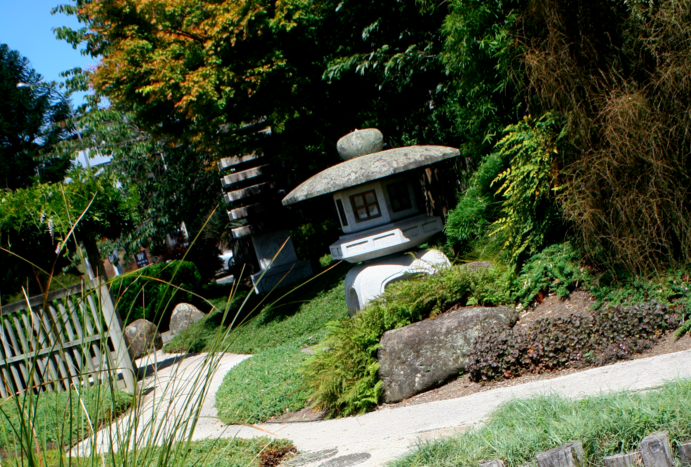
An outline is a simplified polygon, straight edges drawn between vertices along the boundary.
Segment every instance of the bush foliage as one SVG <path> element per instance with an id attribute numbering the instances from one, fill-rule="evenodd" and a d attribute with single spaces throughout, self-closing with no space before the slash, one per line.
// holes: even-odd
<path id="1" fill-rule="evenodd" d="M 380 339 L 384 332 L 410 324 L 440 313 L 457 304 L 499 305 L 513 302 L 509 291 L 510 275 L 507 271 L 497 268 L 475 270 L 463 267 L 453 267 L 440 270 L 437 274 L 408 281 L 392 283 L 383 295 L 353 317 L 329 323 L 326 337 L 317 348 L 314 355 L 307 360 L 302 368 L 305 378 L 304 382 L 316 407 L 330 410 L 330 416 L 346 416 L 365 412 L 377 404 L 381 395 L 381 385 L 377 373 L 379 367 L 376 357 Z"/>
<path id="2" fill-rule="evenodd" d="M 176 304 L 181 302 L 192 303 L 201 306 L 200 300 L 192 293 L 202 287 L 201 275 L 193 263 L 184 261 L 172 261 L 167 263 L 160 263 L 143 268 L 114 279 L 111 286 L 111 291 L 124 322 L 128 324 L 138 319 L 143 318 L 158 324 L 165 325 L 167 330 L 167 322 L 164 317 L 169 315 Z"/>
<path id="3" fill-rule="evenodd" d="M 678 315 L 663 305 L 650 303 L 641 305 L 608 307 L 595 311 L 591 316 L 574 314 L 567 317 L 542 318 L 528 327 L 501 328 L 493 329 L 478 337 L 472 346 L 467 371 L 475 381 L 482 381 L 514 377 L 525 373 L 546 371 L 572 367 L 606 363 L 613 360 L 631 358 L 632 354 L 639 352 L 649 347 L 668 331 L 676 328 L 679 324 Z"/>
<path id="4" fill-rule="evenodd" d="M 525 307 L 529 306 L 540 293 L 546 295 L 553 292 L 560 298 L 566 298 L 575 289 L 580 286 L 588 287 L 592 279 L 589 270 L 580 264 L 581 259 L 580 254 L 569 242 L 561 244 L 556 244 L 546 248 L 541 252 L 531 257 L 523 266 L 517 280 L 518 289 L 515 294 L 515 299 Z"/>

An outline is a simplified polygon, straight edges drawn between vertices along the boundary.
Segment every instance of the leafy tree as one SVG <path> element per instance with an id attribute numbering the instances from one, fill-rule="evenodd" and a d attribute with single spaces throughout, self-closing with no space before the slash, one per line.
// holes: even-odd
<path id="1" fill-rule="evenodd" d="M 519 48 L 515 40 L 517 24 L 523 0 L 451 0 L 448 13 L 444 20 L 443 29 L 445 40 L 442 58 L 449 76 L 450 102 L 448 106 L 455 132 L 461 137 L 461 154 L 477 164 L 491 152 L 495 143 L 499 140 L 505 127 L 519 120 L 528 111 L 522 85 L 523 79 L 521 66 L 515 66 Z"/>
<path id="2" fill-rule="evenodd" d="M 267 153 L 285 166 L 284 174 L 293 184 L 337 161 L 335 143 L 344 133 L 366 126 L 380 126 L 390 145 L 413 142 L 453 142 L 456 138 L 442 127 L 451 127 L 438 110 L 442 108 L 445 74 L 439 55 L 443 44 L 440 28 L 447 9 L 443 6 L 432 6 L 412 0 L 373 2 L 323 0 L 315 2 L 296 0 L 276 3 L 263 0 L 205 2 L 198 0 L 174 2 L 132 0 L 118 3 L 76 0 L 74 4 L 61 6 L 57 10 L 76 14 L 86 27 L 79 32 L 61 28 L 58 35 L 77 46 L 83 42 L 86 52 L 104 57 L 90 80 L 95 90 L 157 138 L 163 137 L 190 145 L 200 154 L 209 152 L 216 157 L 256 148 L 257 143 L 238 130 L 249 123 L 265 120 L 272 130 L 271 138 L 261 143 Z"/>
<path id="3" fill-rule="evenodd" d="M 36 181 L 44 182 L 53 182 L 62 180 L 71 163 L 71 157 L 57 156 L 49 151 L 57 142 L 71 134 L 73 130 L 64 123 L 69 114 L 69 103 L 60 97 L 53 85 L 44 84 L 41 77 L 30 65 L 28 60 L 17 52 L 12 50 L 5 44 L 0 44 L 0 123 L 0 188 L 11 189 L 27 187 Z"/>
<path id="4" fill-rule="evenodd" d="M 136 203 L 137 216 L 132 228 L 123 231 L 118 243 L 130 253 L 138 252 L 142 246 L 159 246 L 168 234 L 174 233 L 184 221 L 190 230 L 198 231 L 220 199 L 221 193 L 218 172 L 211 152 L 196 152 L 187 145 L 178 143 L 162 137 L 157 138 L 140 128 L 133 120 L 132 115 L 124 114 L 112 108 L 102 108 L 99 96 L 88 96 L 85 104 L 77 112 L 77 122 L 82 138 L 62 141 L 57 150 L 65 154 L 74 154 L 81 151 L 111 158 L 107 170 L 111 176 L 117 179 L 120 189 Z M 85 90 L 86 74 L 79 70 L 72 70 L 69 86 L 71 90 Z"/>
<path id="5" fill-rule="evenodd" d="M 0 191 L 0 278 L 2 282 L 2 295 L 6 296 L 17 292 L 29 277 L 33 284 L 42 290 L 49 285 L 49 275 L 58 273 L 64 268 L 69 266 L 80 243 L 84 243 L 92 266 L 99 265 L 100 259 L 95 243 L 103 237 L 116 240 L 123 231 L 131 227 L 133 220 L 132 200 L 128 198 L 117 187 L 117 180 L 107 174 L 95 177 L 91 173 L 78 169 L 69 171 L 69 182 L 35 184 L 26 188 Z"/>

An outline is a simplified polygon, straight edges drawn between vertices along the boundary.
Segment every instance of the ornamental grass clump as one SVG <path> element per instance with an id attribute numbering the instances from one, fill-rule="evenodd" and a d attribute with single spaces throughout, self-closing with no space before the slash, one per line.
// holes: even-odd
<path id="1" fill-rule="evenodd" d="M 605 456 L 636 451 L 641 440 L 652 432 L 663 430 L 669 431 L 670 442 L 673 446 L 691 438 L 691 380 L 667 382 L 661 389 L 640 393 L 626 391 L 599 395 L 578 400 L 556 395 L 534 397 L 509 401 L 491 414 L 481 426 L 462 431 L 452 437 L 420 443 L 411 453 L 391 463 L 393 467 L 437 466 L 442 467 L 476 467 L 481 460 L 500 459 L 509 467 L 533 465 L 537 454 L 573 440 L 581 440 L 585 453 L 585 465 L 601 465 Z"/>

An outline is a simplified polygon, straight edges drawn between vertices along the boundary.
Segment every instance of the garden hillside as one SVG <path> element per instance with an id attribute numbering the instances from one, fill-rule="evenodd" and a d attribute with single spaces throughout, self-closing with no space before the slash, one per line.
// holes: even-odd
<path id="1" fill-rule="evenodd" d="M 227 372 L 214 400 L 222 421 L 241 424 L 357 415 L 457 384 L 480 389 L 691 347 L 691 0 L 383 0 L 372 2 L 353 0 L 66 0 L 52 12 L 71 15 L 80 26 L 56 28 L 54 34 L 99 63 L 91 69 L 65 71 L 62 83 L 47 83 L 22 54 L 0 43 L 0 319 L 9 340 L 23 322 L 28 332 L 3 347 L 3 382 L 27 382 L 22 391 L 2 386 L 0 449 L 21 451 L 16 465 L 50 465 L 43 453 L 86 441 L 126 410 L 129 451 L 90 454 L 90 465 L 226 465 L 255 465 L 265 449 L 275 449 L 267 464 L 275 465 L 293 447 L 281 441 L 224 443 L 223 457 L 212 442 L 191 443 L 214 373 L 226 353 L 252 355 Z M 509 431 L 494 418 L 456 439 L 422 448 L 399 465 L 466 465 L 497 455 L 518 466 L 553 441 L 581 436 L 591 456 L 630 448 L 640 435 L 658 425 L 668 426 L 675 440 L 690 434 L 685 409 L 670 408 L 670 400 L 688 401 L 688 382 L 668 385 L 660 393 L 572 402 L 550 397 L 509 405 L 498 415 L 513 426 Z M 133 380 L 142 373 L 128 367 L 117 376 L 107 355 L 129 364 L 116 319 L 100 322 L 106 308 L 141 339 L 141 355 L 163 346 L 180 369 L 194 352 L 203 364 L 178 403 L 190 412 L 148 411 L 146 386 Z M 351 163 L 389 157 L 392 167 L 424 146 L 434 152 L 406 165 L 407 173 L 368 168 L 377 178 L 336 177 L 352 183 L 335 191 L 333 180 L 290 205 L 290 192 L 311 177 L 339 163 L 339 139 L 359 128 L 378 135 L 376 149 Z M 412 256 L 434 248 L 449 258 L 421 272 L 413 268 L 353 306 L 346 273 L 385 252 Z M 115 307 L 104 293 L 92 308 L 99 337 L 80 343 L 60 315 L 76 322 L 89 316 L 83 301 L 48 308 L 48 293 L 68 285 L 81 292 L 105 278 Z M 361 234 L 392 221 L 401 238 L 349 259 L 364 259 L 358 266 L 333 263 L 329 248 L 342 234 Z M 267 292 L 254 283 L 271 263 L 309 279 Z M 281 258 L 268 232 L 290 232 L 294 251 Z M 45 378 L 60 378 L 65 392 L 53 396 L 42 390 Z M 378 184 L 391 203 L 379 203 L 376 190 L 345 193 L 366 183 Z M 17 319 L 5 314 L 9 302 L 30 302 Z M 97 166 L 76 163 L 98 154 L 111 162 Z M 408 229 L 400 226 L 426 215 L 435 222 Z M 159 413 L 174 419 L 172 436 L 157 418 Z M 172 330 L 173 312 L 181 302 L 180 329 Z M 118 377 L 134 394 L 123 397 L 116 387 Z M 74 107 L 70 95 L 86 92 L 83 103 Z M 265 276 L 276 283 L 284 277 L 275 269 Z M 136 420 L 155 413 L 144 431 Z M 344 212 L 338 193 L 351 197 Z M 444 329 L 457 329 L 461 338 L 450 338 Z M 520 437 L 533 443 L 523 453 Z M 65 342 L 76 347 L 59 355 Z"/>
<path id="2" fill-rule="evenodd" d="M 11 171 L 22 150 L 44 176 L 33 177 L 26 167 L 16 170 L 17 180 L 7 181 L 5 199 L 40 195 L 66 176 L 66 160 L 98 143 L 100 154 L 111 157 L 111 180 L 99 192 L 89 213 L 97 213 L 93 236 L 83 235 L 91 250 L 110 254 L 117 245 L 131 255 L 146 246 L 167 259 L 182 259 L 182 255 L 160 247 L 184 222 L 196 245 L 228 242 L 238 222 L 230 222 L 218 206 L 216 162 L 227 155 L 250 154 L 260 145 L 267 160 L 284 168 L 269 176 L 285 190 L 338 161 L 335 141 L 355 128 L 379 127 L 388 147 L 416 144 L 439 144 L 460 148 L 458 207 L 449 214 L 446 242 L 455 256 L 465 259 L 502 252 L 502 261 L 516 267 L 547 246 L 569 240 L 590 265 L 601 270 L 623 269 L 644 275 L 689 262 L 689 204 L 688 131 L 689 1 L 498 1 L 454 0 L 437 4 L 413 0 L 370 3 L 329 0 L 317 2 L 288 1 L 280 4 L 221 2 L 212 7 L 200 0 L 141 2 L 114 5 L 80 0 L 57 7 L 55 11 L 75 15 L 84 29 L 57 28 L 56 35 L 101 61 L 94 70 L 73 70 L 66 74 L 66 91 L 94 90 L 85 103 L 69 115 L 53 87 L 7 90 L 14 103 L 32 109 L 31 121 L 42 121 L 52 130 L 43 137 L 35 125 L 24 128 L 26 141 L 45 141 L 44 145 L 3 151 L 3 164 Z M 2 223 L 2 246 L 46 270 L 55 255 L 56 240 L 68 233 L 55 215 L 28 205 L 29 211 Z M 329 245 L 336 234 L 332 205 L 301 218 L 299 251 L 313 259 L 321 256 L 306 246 Z M 5 297 L 21 293 L 15 270 L 43 288 L 42 277 L 2 249 Z M 3 57 L 8 82 L 31 82 L 36 72 L 8 49 Z M 260 142 L 246 133 L 257 122 L 271 130 Z M 55 263 L 56 273 L 76 263 L 71 256 Z M 65 190 L 65 203 L 75 207 L 82 202 Z M 199 273 L 210 278 L 213 265 L 207 261 Z"/>

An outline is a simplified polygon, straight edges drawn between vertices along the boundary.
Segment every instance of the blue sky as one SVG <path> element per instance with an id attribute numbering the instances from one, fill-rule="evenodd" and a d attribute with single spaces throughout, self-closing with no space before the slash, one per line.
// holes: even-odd
<path id="1" fill-rule="evenodd" d="M 29 59 L 33 68 L 44 77 L 45 81 L 61 81 L 60 72 L 77 67 L 87 68 L 98 63 L 94 58 L 83 56 L 64 41 L 58 41 L 51 29 L 58 26 L 65 26 L 78 27 L 78 23 L 75 18 L 61 14 L 51 15 L 49 10 L 59 4 L 70 3 L 70 0 L 0 0 L 0 43 L 8 44 L 11 49 L 16 50 Z M 81 97 L 75 95 L 72 100 L 76 104 L 81 103 Z"/>
<path id="2" fill-rule="evenodd" d="M 90 57 L 82 56 L 78 50 L 74 50 L 68 43 L 56 39 L 52 28 L 62 26 L 79 27 L 77 20 L 73 17 L 61 14 L 51 15 L 50 10 L 57 5 L 64 3 L 70 3 L 70 0 L 0 0 L 0 43 L 5 43 L 12 49 L 18 51 L 31 62 L 31 66 L 44 77 L 44 81 L 63 81 L 59 73 L 76 67 L 87 68 L 94 66 L 98 61 Z M 109 160 L 100 156 L 91 157 L 91 165 L 100 164 Z M 72 95 L 72 103 L 77 105 L 83 102 L 83 97 L 79 95 Z M 80 164 L 84 165 L 83 154 L 77 159 Z"/>

